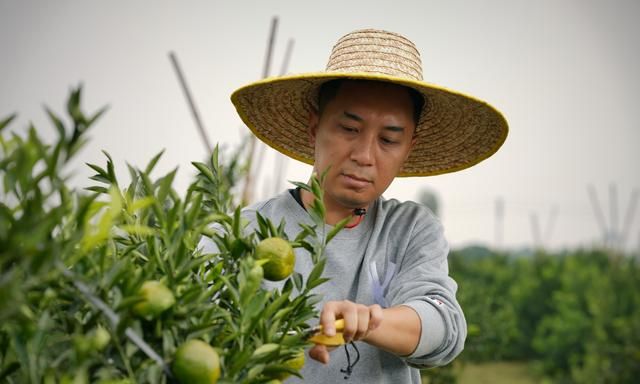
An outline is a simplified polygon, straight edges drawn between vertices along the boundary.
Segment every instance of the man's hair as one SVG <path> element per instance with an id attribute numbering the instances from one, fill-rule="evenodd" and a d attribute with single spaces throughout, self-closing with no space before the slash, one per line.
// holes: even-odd
<path id="1" fill-rule="evenodd" d="M 336 97 L 340 87 L 344 81 L 376 81 L 374 80 L 359 80 L 335 79 L 324 83 L 320 86 L 318 94 L 318 114 L 321 115 L 328 103 Z M 413 108 L 413 118 L 416 128 L 420 119 L 425 100 L 422 94 L 414 89 L 409 87 L 401 86 L 407 90 L 411 99 Z"/>

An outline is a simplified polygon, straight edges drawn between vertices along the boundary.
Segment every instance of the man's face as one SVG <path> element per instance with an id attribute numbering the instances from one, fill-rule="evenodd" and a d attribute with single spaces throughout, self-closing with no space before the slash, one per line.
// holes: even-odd
<path id="1" fill-rule="evenodd" d="M 325 181 L 325 203 L 351 209 L 366 207 L 384 192 L 399 172 L 414 143 L 413 136 L 415 125 L 413 118 L 413 106 L 409 93 L 405 88 L 391 84 L 357 81 L 343 81 L 334 99 L 328 102 L 320 116 L 312 112 L 309 127 L 312 142 L 315 147 L 315 170 L 320 174 L 329 168 Z"/>

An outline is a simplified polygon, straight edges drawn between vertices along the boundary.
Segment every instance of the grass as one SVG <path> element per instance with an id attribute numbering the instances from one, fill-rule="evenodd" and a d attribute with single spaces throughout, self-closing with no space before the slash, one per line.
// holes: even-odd
<path id="1" fill-rule="evenodd" d="M 533 384 L 539 382 L 532 374 L 528 365 L 524 362 L 487 362 L 489 363 L 475 364 L 469 363 L 463 366 L 459 378 L 459 384 L 468 384 L 472 383 L 479 384 L 499 384 L 503 383 L 520 384 Z"/>
<path id="2" fill-rule="evenodd" d="M 526 362 L 501 362 L 471 363 L 468 362 L 455 368 L 458 380 L 457 384 L 534 384 L 542 382 L 534 376 Z M 425 378 L 423 378 L 423 383 L 427 384 L 430 382 Z"/>

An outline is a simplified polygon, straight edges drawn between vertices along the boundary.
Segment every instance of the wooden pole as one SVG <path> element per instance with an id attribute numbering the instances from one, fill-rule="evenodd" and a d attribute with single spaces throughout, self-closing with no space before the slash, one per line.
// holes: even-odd
<path id="1" fill-rule="evenodd" d="M 640 191 L 636 187 L 632 193 L 629 205 L 626 212 L 621 231 L 621 242 L 620 246 L 624 247 L 629 236 L 635 213 Z"/>
<path id="2" fill-rule="evenodd" d="M 205 129 L 203 125 L 197 108 L 193 99 L 185 78 L 182 71 L 178 61 L 177 57 L 174 52 L 170 52 L 169 56 L 179 80 L 182 89 L 184 93 L 191 112 L 204 145 L 208 156 L 213 152 L 213 148 L 208 137 Z"/>
<path id="3" fill-rule="evenodd" d="M 253 160 L 257 139 L 253 133 L 250 138 L 249 148 L 248 171 L 245 179 L 245 183 L 242 195 L 242 204 L 245 205 L 249 203 L 252 197 L 251 192 L 253 185 L 254 170 L 253 169 Z M 278 16 L 272 18 L 270 31 L 263 69 L 263 78 L 268 77 L 270 71 L 271 61 L 278 21 Z"/>
<path id="4" fill-rule="evenodd" d="M 285 187 L 284 182 L 284 175 L 286 171 L 288 163 L 288 157 L 280 153 L 276 153 L 276 163 L 275 170 L 276 174 L 274 182 L 272 183 L 273 187 L 273 193 L 274 195 L 278 193 Z M 280 71 L 279 76 L 282 76 L 286 74 L 292 53 L 294 44 L 294 39 L 289 38 L 283 61 L 281 67 Z"/>
<path id="5" fill-rule="evenodd" d="M 596 219 L 597 223 L 601 230 L 605 244 L 605 246 L 608 246 L 609 237 L 608 234 L 608 230 L 602 209 L 601 209 L 596 193 L 594 185 L 588 185 L 587 190 L 588 188 L 588 193 Z"/>

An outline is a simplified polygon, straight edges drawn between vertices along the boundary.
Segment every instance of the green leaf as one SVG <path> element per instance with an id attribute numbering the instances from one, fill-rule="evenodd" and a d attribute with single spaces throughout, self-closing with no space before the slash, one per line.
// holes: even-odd
<path id="1" fill-rule="evenodd" d="M 256 212 L 256 217 L 258 224 L 259 228 L 259 232 L 261 235 L 262 239 L 269 237 L 269 226 L 265 218 L 257 211 Z"/>
<path id="2" fill-rule="evenodd" d="M 330 280 L 329 278 L 319 278 L 312 281 L 309 281 L 307 285 L 307 289 L 310 290 Z"/>
<path id="3" fill-rule="evenodd" d="M 87 126 L 89 126 L 91 125 L 106 112 L 109 108 L 109 106 L 105 106 L 96 112 L 87 122 Z"/>
<path id="4" fill-rule="evenodd" d="M 232 225 L 232 234 L 236 237 L 238 238 L 242 236 L 241 229 L 241 208 L 239 205 L 235 210 Z"/>
<path id="5" fill-rule="evenodd" d="M 147 165 L 144 171 L 145 174 L 149 175 L 155 167 L 155 166 L 163 154 L 165 150 L 166 149 L 162 149 L 159 153 L 155 155 Z"/>
<path id="6" fill-rule="evenodd" d="M 303 281 L 302 275 L 300 273 L 296 272 L 294 272 L 292 276 L 293 281 L 295 286 L 298 291 L 302 291 Z"/>
<path id="7" fill-rule="evenodd" d="M 88 140 L 84 138 L 77 139 L 79 140 L 74 141 L 70 147 L 67 152 L 67 160 L 71 159 L 88 141 Z"/>
<path id="8" fill-rule="evenodd" d="M 198 171 L 210 181 L 215 182 L 216 180 L 213 174 L 206 164 L 199 162 L 192 162 L 192 165 L 198 169 Z"/>
<path id="9" fill-rule="evenodd" d="M 268 219 L 266 220 L 269 227 L 270 232 L 272 237 L 276 237 L 280 235 L 279 234 L 278 230 L 275 226 L 271 220 Z"/>
<path id="10" fill-rule="evenodd" d="M 274 377 L 274 376 L 288 373 L 297 377 L 302 378 L 299 372 L 285 365 L 281 364 L 269 364 L 263 369 L 263 373 L 268 376 Z"/>
<path id="11" fill-rule="evenodd" d="M 110 191 L 109 190 L 107 187 L 97 186 L 93 186 L 84 188 L 86 190 L 99 193 L 106 194 Z"/>
<path id="12" fill-rule="evenodd" d="M 307 191 L 311 193 L 313 193 L 312 187 L 307 184 L 302 182 L 290 181 L 289 182 L 295 186 Z"/>
<path id="13" fill-rule="evenodd" d="M 310 306 L 314 306 L 318 303 L 319 303 L 323 300 L 323 296 L 318 294 L 313 294 L 315 295 L 311 295 L 307 301 L 307 304 Z M 313 289 L 308 287 L 307 287 L 309 289 Z M 325 279 L 321 279 L 319 280 L 323 280 Z"/>
<path id="14" fill-rule="evenodd" d="M 144 236 L 152 236 L 156 234 L 156 231 L 152 228 L 147 226 L 141 225 L 121 225 L 120 228 L 124 231 L 131 235 Z"/>
<path id="15" fill-rule="evenodd" d="M 20 367 L 21 366 L 19 362 L 13 362 L 9 363 L 0 373 L 0 379 L 4 379 L 8 377 L 13 373 L 17 371 Z"/>
<path id="16" fill-rule="evenodd" d="M 216 173 L 219 173 L 219 162 L 218 164 L 219 158 L 219 146 L 216 144 L 211 156 L 210 161 L 212 168 Z"/>
<path id="17" fill-rule="evenodd" d="M 107 176 L 111 182 L 112 183 L 116 186 L 118 185 L 114 167 L 113 161 L 111 157 L 108 152 L 102 150 L 103 154 L 107 157 L 108 161 L 107 162 Z"/>
<path id="18" fill-rule="evenodd" d="M 91 180 L 92 180 L 109 185 L 111 184 L 111 181 L 107 178 L 101 175 L 97 174 L 88 178 Z"/>
<path id="19" fill-rule="evenodd" d="M 311 188 L 312 192 L 316 198 L 321 198 L 322 196 L 322 189 L 317 178 L 313 177 L 312 176 L 311 183 Z"/>
<path id="20" fill-rule="evenodd" d="M 46 112 L 49 118 L 58 132 L 59 138 L 61 144 L 64 140 L 66 135 L 66 130 L 64 125 L 62 121 L 47 107 L 45 107 Z"/>
<path id="21" fill-rule="evenodd" d="M 140 210 L 142 210 L 154 204 L 156 200 L 153 196 L 148 196 L 141 198 L 134 201 L 129 205 L 128 210 L 129 213 L 134 213 Z"/>
<path id="22" fill-rule="evenodd" d="M 297 243 L 302 241 L 309 236 L 312 235 L 313 232 L 310 231 L 308 226 L 305 226 L 296 236 L 295 240 L 293 241 Z"/>
<path id="23" fill-rule="evenodd" d="M 279 309 L 285 305 L 288 301 L 289 300 L 290 292 L 282 292 L 284 293 L 280 295 L 274 300 L 270 303 L 268 305 L 263 312 L 263 317 L 268 319 L 272 316 L 275 311 Z"/>
<path id="24" fill-rule="evenodd" d="M 326 237 L 325 244 L 329 243 L 347 224 L 352 218 L 351 216 L 348 216 L 337 223 L 329 232 Z"/>
<path id="25" fill-rule="evenodd" d="M 190 227 L 194 224 L 197 217 L 202 211 L 202 207 L 203 197 L 201 193 L 196 193 L 194 198 L 193 198 L 188 211 L 186 214 L 185 223 L 186 227 Z"/>
<path id="26" fill-rule="evenodd" d="M 97 174 L 103 177 L 108 180 L 108 172 L 99 166 L 92 164 L 88 163 L 84 163 L 88 166 L 98 173 Z"/>
<path id="27" fill-rule="evenodd" d="M 260 346 L 256 349 L 254 351 L 252 355 L 252 358 L 258 359 L 266 357 L 274 353 L 279 351 L 280 347 L 278 344 L 272 343 L 268 343 Z"/>
<path id="28" fill-rule="evenodd" d="M 164 177 L 159 181 L 159 189 L 157 194 L 157 198 L 158 202 L 162 204 L 165 200 L 170 192 L 171 186 L 175 177 L 177 171 L 177 167 L 176 167 Z"/>
<path id="29" fill-rule="evenodd" d="M 0 121 L 0 131 L 1 131 L 13 121 L 17 116 L 17 114 L 13 114 L 1 120 Z"/>
<path id="30" fill-rule="evenodd" d="M 326 258 L 322 258 L 316 265 L 315 264 L 307 279 L 307 285 L 309 285 L 309 282 L 313 282 L 321 276 L 326 264 Z"/>
<path id="31" fill-rule="evenodd" d="M 82 87 L 80 85 L 78 88 L 72 91 L 68 100 L 67 105 L 67 110 L 69 115 L 76 121 L 81 121 L 83 116 L 83 115 L 80 109 L 80 103 Z"/>
<path id="32" fill-rule="evenodd" d="M 285 223 L 284 218 L 282 218 L 277 228 L 277 236 L 284 238 L 286 238 L 285 227 Z"/>
<path id="33" fill-rule="evenodd" d="M 254 364 L 249 370 L 247 374 L 247 378 L 248 380 L 252 380 L 256 378 L 257 376 L 261 374 L 265 366 L 265 364 Z"/>

